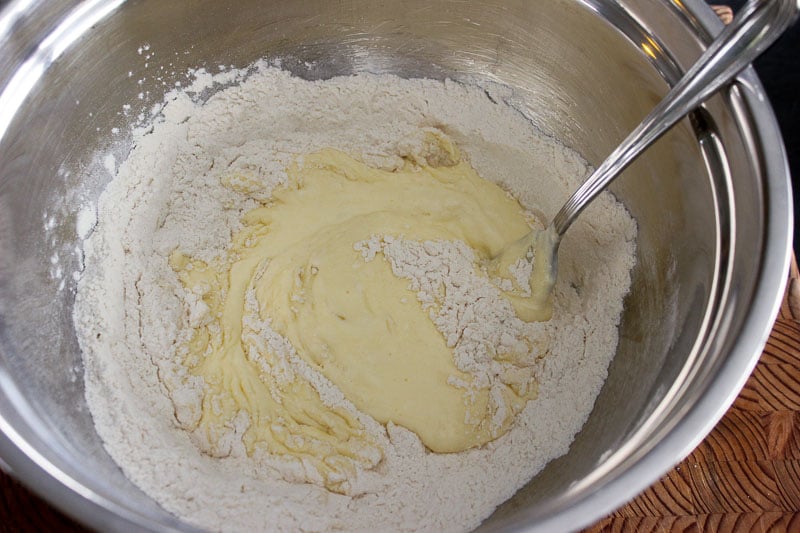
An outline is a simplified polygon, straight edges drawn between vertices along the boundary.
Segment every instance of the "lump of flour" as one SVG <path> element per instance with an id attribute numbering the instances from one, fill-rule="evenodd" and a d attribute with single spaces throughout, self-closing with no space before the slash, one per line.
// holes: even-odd
<path id="1" fill-rule="evenodd" d="M 262 63 L 245 79 L 199 104 L 184 92 L 173 93 L 150 131 L 139 135 L 134 148 L 100 199 L 96 231 L 85 241 L 86 269 L 78 290 L 74 319 L 84 354 L 87 399 L 99 436 L 127 476 L 168 510 L 195 525 L 215 530 L 316 529 L 466 530 L 474 527 L 553 458 L 563 454 L 589 414 L 616 347 L 618 322 L 634 256 L 635 225 L 622 206 L 607 194 L 591 207 L 592 226 L 577 222 L 562 245 L 553 319 L 545 323 L 520 321 L 505 294 L 524 295 L 530 264 L 521 258 L 502 278 L 491 277 L 480 265 L 537 224 L 532 212 L 551 214 L 587 171 L 581 157 L 536 132 L 522 115 L 478 88 L 456 83 L 365 75 L 309 83 Z"/>

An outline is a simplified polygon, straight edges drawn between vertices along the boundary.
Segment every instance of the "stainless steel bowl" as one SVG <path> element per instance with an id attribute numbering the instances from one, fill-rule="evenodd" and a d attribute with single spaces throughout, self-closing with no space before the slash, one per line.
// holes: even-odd
<path id="1" fill-rule="evenodd" d="M 364 71 L 414 77 L 494 80 L 516 89 L 516 103 L 544 133 L 557 137 L 596 164 L 640 120 L 721 26 L 702 0 L 511 0 L 317 1 L 119 0 L 55 1 L 13 0 L 0 6 L 0 456 L 17 477 L 67 513 L 101 530 L 188 529 L 128 482 L 101 446 L 84 400 L 81 359 L 71 321 L 75 277 L 81 266 L 78 229 L 80 207 L 94 201 L 109 178 L 96 154 L 112 149 L 122 158 L 132 142 L 126 133 L 137 114 L 159 100 L 190 67 L 245 66 L 259 57 L 283 58 L 283 66 L 299 76 L 316 79 Z M 620 329 L 621 343 L 591 417 L 566 455 L 554 461 L 483 524 L 482 529 L 567 530 L 591 523 L 644 489 L 699 444 L 735 397 L 760 354 L 781 299 L 791 247 L 791 194 L 784 152 L 776 124 L 757 77 L 750 71 L 658 143 L 612 188 L 639 222 L 638 261 Z"/>

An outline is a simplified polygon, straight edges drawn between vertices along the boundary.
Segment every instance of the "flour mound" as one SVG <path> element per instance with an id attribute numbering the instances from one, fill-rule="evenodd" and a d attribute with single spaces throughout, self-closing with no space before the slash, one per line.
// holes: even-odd
<path id="1" fill-rule="evenodd" d="M 187 343 L 186 332 L 206 318 L 201 299 L 184 289 L 167 261 L 175 249 L 207 262 L 223 255 L 244 213 L 268 200 L 287 179 L 285 168 L 298 156 L 330 147 L 360 158 L 364 163 L 389 170 L 401 168 L 409 158 L 423 163 L 435 155 L 424 150 L 424 132 L 442 128 L 482 177 L 498 183 L 529 209 L 549 218 L 588 169 L 578 154 L 539 134 L 525 117 L 501 101 L 507 89 L 493 86 L 491 100 L 484 89 L 457 83 L 367 75 L 308 82 L 265 64 L 256 64 L 242 80 L 199 103 L 186 92 L 172 92 L 152 127 L 137 132 L 135 146 L 99 199 L 96 230 L 85 240 L 86 267 L 76 297 L 74 320 L 84 356 L 87 401 L 103 443 L 127 477 L 169 511 L 198 527 L 228 531 L 283 530 L 405 530 L 460 531 L 472 529 L 554 458 L 564 454 L 590 412 L 616 348 L 617 327 L 634 260 L 635 225 L 621 204 L 605 193 L 578 220 L 561 246 L 554 318 L 546 324 L 527 324 L 516 319 L 493 282 L 475 272 L 472 251 L 460 242 L 412 242 L 388 234 L 357 244 L 365 260 L 388 260 L 395 275 L 407 280 L 456 355 L 457 366 L 488 387 L 515 379 L 512 370 L 535 375 L 539 396 L 526 405 L 509 432 L 485 446 L 455 454 L 430 454 L 414 433 L 391 423 L 384 426 L 356 411 L 339 390 L 302 362 L 292 348 L 263 321 L 248 323 L 248 333 L 266 343 L 278 359 L 268 371 L 289 380 L 295 373 L 314 383 L 324 402 L 350 408 L 385 453 L 380 463 L 349 480 L 348 495 L 334 494 L 313 483 L 294 483 L 314 477 L 302 464 L 285 464 L 266 454 L 246 455 L 241 443 L 247 417 L 230 424 L 221 458 L 204 454 L 187 429 L 196 425 L 204 383 L 187 372 L 177 348 Z M 523 261 L 511 270 L 517 284 L 524 287 L 528 265 Z M 208 74 L 191 86 L 198 93 L 216 81 Z"/>
<path id="2" fill-rule="evenodd" d="M 476 271 L 476 258 L 472 249 L 462 241 L 409 241 L 391 236 L 375 237 L 355 245 L 366 261 L 373 260 L 379 250 L 388 260 L 395 275 L 410 280 L 410 289 L 416 292 L 418 299 L 446 340 L 447 347 L 453 348 L 456 368 L 475 377 L 471 384 L 461 383 L 451 376 L 450 381 L 452 385 L 470 390 L 489 387 L 493 432 L 498 432 L 508 409 L 501 392 L 509 385 L 521 396 L 527 395 L 537 361 L 544 356 L 549 348 L 549 336 L 543 323 L 527 323 L 517 318 L 509 301 L 503 298 L 499 288 L 485 276 Z"/>

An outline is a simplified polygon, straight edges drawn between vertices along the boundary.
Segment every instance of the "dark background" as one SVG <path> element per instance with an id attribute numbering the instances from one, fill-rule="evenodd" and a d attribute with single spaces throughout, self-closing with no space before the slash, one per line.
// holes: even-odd
<path id="1" fill-rule="evenodd" d="M 763 84 L 780 126 L 790 165 L 795 201 L 794 205 L 795 228 L 799 219 L 798 210 L 798 194 L 800 194 L 800 21 L 796 21 L 775 44 L 753 63 Z M 711 0 L 709 4 L 724 4 L 729 6 L 736 12 L 745 4 L 745 0 Z M 800 256 L 799 248 L 800 238 L 795 230 L 794 241 L 795 256 Z"/>

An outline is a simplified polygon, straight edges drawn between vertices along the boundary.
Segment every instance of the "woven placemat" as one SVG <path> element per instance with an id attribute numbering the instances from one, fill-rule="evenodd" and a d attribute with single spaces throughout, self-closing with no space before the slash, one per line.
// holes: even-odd
<path id="1" fill-rule="evenodd" d="M 800 532 L 800 275 L 794 259 L 789 282 L 781 310 L 759 362 L 736 401 L 712 432 L 687 458 L 655 484 L 628 504 L 585 531 L 590 532 L 680 532 L 701 531 L 724 532 Z"/>

